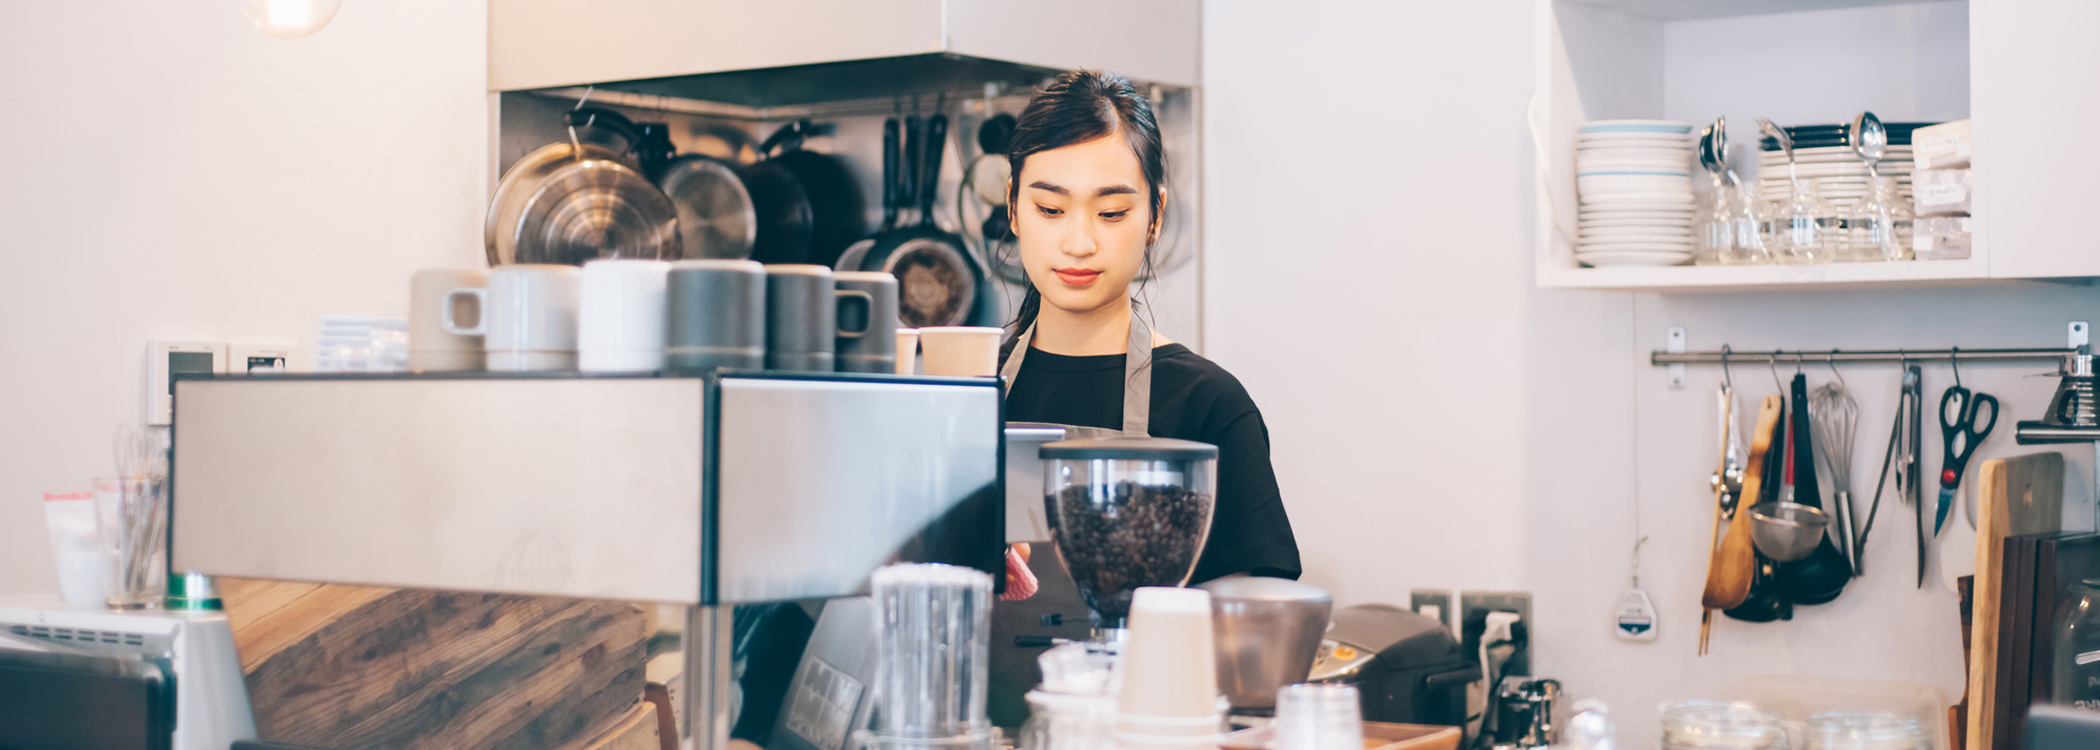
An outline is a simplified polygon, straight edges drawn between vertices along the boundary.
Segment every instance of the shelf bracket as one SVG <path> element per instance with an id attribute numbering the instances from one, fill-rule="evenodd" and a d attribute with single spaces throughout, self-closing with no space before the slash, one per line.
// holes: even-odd
<path id="1" fill-rule="evenodd" d="M 1686 351 L 1686 330 L 1682 327 L 1671 327 L 1667 331 L 1666 353 L 1682 353 Z M 1672 390 L 1684 390 L 1686 386 L 1686 366 L 1682 364 L 1670 364 L 1667 371 L 1668 387 Z"/>
<path id="2" fill-rule="evenodd" d="M 2068 348 L 2076 349 L 2089 343 L 2089 321 L 2077 320 L 2068 323 Z"/>

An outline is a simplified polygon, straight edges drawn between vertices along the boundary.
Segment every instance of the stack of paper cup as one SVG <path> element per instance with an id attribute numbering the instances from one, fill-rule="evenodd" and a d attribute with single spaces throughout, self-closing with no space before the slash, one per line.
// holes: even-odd
<path id="1" fill-rule="evenodd" d="M 1115 738 L 1124 750 L 1173 750 L 1216 746 L 1222 733 L 1224 716 L 1229 707 L 1219 692 L 1209 594 L 1200 589 L 1150 587 L 1137 589 L 1132 600 L 1128 643 L 1123 652 L 1122 685 L 1118 700 Z"/>

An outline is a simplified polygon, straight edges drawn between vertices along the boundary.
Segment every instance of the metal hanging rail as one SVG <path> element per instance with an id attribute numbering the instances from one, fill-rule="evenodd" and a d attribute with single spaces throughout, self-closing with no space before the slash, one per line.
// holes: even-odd
<path id="1" fill-rule="evenodd" d="M 1897 363 L 1908 361 L 1924 364 L 1937 361 L 1982 362 L 2064 361 L 2077 351 L 2071 348 L 2023 348 L 2017 349 L 1952 348 L 1948 349 L 1814 350 L 1763 350 L 1679 352 L 1651 351 L 1651 366 L 1720 364 L 1726 361 L 1732 364 L 1751 364 L 1770 361 L 1807 364 L 1826 363 Z"/>

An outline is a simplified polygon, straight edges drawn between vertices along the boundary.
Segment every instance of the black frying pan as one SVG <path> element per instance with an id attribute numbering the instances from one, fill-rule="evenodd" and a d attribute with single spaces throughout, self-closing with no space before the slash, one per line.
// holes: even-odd
<path id="1" fill-rule="evenodd" d="M 856 177 L 844 162 L 833 156 L 803 149 L 802 144 L 814 127 L 807 121 L 798 121 L 779 128 L 760 148 L 766 159 L 740 171 L 753 200 L 759 227 L 751 258 L 767 263 L 808 263 L 831 265 L 842 251 L 865 234 L 864 205 Z"/>
<path id="2" fill-rule="evenodd" d="M 938 112 L 927 120 L 923 134 L 907 125 L 904 171 L 916 173 L 905 184 L 905 195 L 916 203 L 920 219 L 915 225 L 880 234 L 860 265 L 862 270 L 890 272 L 899 279 L 900 317 L 906 327 L 962 326 L 981 316 L 987 300 L 981 290 L 985 275 L 971 257 L 959 237 L 941 230 L 934 222 L 933 215 L 948 119 Z"/>

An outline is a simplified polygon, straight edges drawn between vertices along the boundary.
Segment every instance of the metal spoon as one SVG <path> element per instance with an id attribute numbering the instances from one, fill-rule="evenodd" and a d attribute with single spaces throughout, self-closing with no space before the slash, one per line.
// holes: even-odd
<path id="1" fill-rule="evenodd" d="M 1790 135 L 1767 118 L 1759 117 L 1757 121 L 1761 132 L 1765 135 L 1774 139 L 1787 160 L 1789 172 L 1790 189 L 1795 193 L 1799 193 L 1799 187 L 1794 156 L 1792 149 L 1793 143 Z"/>
<path id="2" fill-rule="evenodd" d="M 1697 154 L 1701 166 L 1708 171 L 1715 187 L 1720 187 L 1722 169 L 1716 145 L 1717 133 L 1724 132 L 1724 121 L 1718 118 L 1715 123 L 1703 129 L 1698 141 Z"/>
<path id="3" fill-rule="evenodd" d="M 1874 113 L 1862 111 L 1853 121 L 1849 131 L 1854 151 L 1866 164 L 1871 180 L 1878 182 L 1877 163 L 1884 155 L 1887 145 L 1887 132 Z"/>

